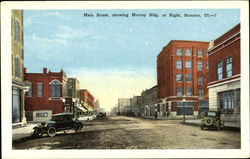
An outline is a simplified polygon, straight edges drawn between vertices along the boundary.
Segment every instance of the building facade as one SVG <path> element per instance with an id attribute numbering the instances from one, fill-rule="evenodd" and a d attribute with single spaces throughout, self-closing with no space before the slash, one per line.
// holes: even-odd
<path id="1" fill-rule="evenodd" d="M 226 122 L 235 122 L 239 127 L 240 123 L 240 76 L 241 72 L 240 65 L 241 61 L 240 60 L 240 23 L 210 43 L 208 51 L 209 67 L 209 81 L 208 85 L 209 91 L 209 109 L 218 109 L 221 111 L 223 120 Z"/>
<path id="2" fill-rule="evenodd" d="M 12 124 L 13 126 L 18 125 L 25 125 L 26 123 L 24 102 L 25 102 L 24 98 L 26 90 L 27 91 L 28 91 L 28 87 L 26 87 L 26 85 L 24 81 L 24 73 L 23 75 L 24 62 L 23 41 L 23 11 L 19 10 L 12 10 L 11 15 L 11 28 L 12 46 L 11 50 L 12 76 Z"/>
<path id="3" fill-rule="evenodd" d="M 162 50 L 157 57 L 157 100 L 159 115 L 162 116 L 175 117 L 179 117 L 185 114 L 191 116 L 198 116 L 199 108 L 204 107 L 208 107 L 208 97 L 207 82 L 208 78 L 207 74 L 208 70 L 207 56 L 206 52 L 208 47 L 208 42 L 175 40 L 171 40 Z"/>
<path id="4" fill-rule="evenodd" d="M 157 101 L 157 86 L 155 86 L 149 89 L 147 89 L 141 93 L 142 101 L 142 116 L 155 116 L 155 112 Z"/>
<path id="5" fill-rule="evenodd" d="M 133 110 L 131 110 L 134 114 L 136 116 L 141 116 L 142 102 L 142 97 L 140 96 L 133 96 L 133 98 L 131 98 L 131 109 Z"/>
<path id="6" fill-rule="evenodd" d="M 126 115 L 124 114 L 131 110 L 131 98 L 119 98 L 118 101 L 118 114 L 122 115 Z"/>
<path id="7" fill-rule="evenodd" d="M 95 99 L 93 95 L 86 89 L 81 89 L 80 92 L 80 100 L 83 106 L 87 108 L 89 113 L 94 111 Z"/>
<path id="8" fill-rule="evenodd" d="M 32 121 L 48 121 L 51 117 L 51 115 L 64 112 L 65 110 L 65 99 L 67 96 L 67 81 L 68 79 L 66 75 L 62 69 L 60 72 L 47 72 L 47 68 L 43 68 L 43 73 L 27 73 L 27 71 L 25 67 L 24 69 L 24 78 L 27 82 L 29 87 L 29 91 L 26 93 L 25 100 L 25 104 L 26 116 L 27 120 Z"/>

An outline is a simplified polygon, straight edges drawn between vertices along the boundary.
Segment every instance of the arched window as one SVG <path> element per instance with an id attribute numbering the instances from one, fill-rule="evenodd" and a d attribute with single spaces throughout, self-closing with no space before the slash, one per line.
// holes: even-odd
<path id="1" fill-rule="evenodd" d="M 53 81 L 51 84 L 51 93 L 52 97 L 60 97 L 60 82 L 58 81 Z"/>

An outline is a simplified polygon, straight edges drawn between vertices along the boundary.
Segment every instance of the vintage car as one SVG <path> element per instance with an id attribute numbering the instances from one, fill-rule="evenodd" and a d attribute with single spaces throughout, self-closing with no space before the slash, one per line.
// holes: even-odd
<path id="1" fill-rule="evenodd" d="M 201 123 L 200 125 L 202 130 L 206 127 L 207 128 L 216 128 L 219 132 L 221 128 L 221 127 L 225 126 L 224 125 L 223 121 L 220 118 L 220 111 L 205 111 L 205 114 L 202 116 Z"/>
<path id="2" fill-rule="evenodd" d="M 96 117 L 97 120 L 100 119 L 98 120 L 102 119 L 106 119 L 106 112 L 100 112 Z"/>
<path id="3" fill-rule="evenodd" d="M 76 133 L 80 133 L 82 128 L 83 128 L 83 124 L 77 119 L 75 119 L 73 118 L 73 114 L 69 113 L 58 113 L 60 114 L 56 114 L 52 115 L 52 119 L 47 122 L 43 122 L 39 125 L 33 128 L 34 130 L 33 135 L 36 136 L 42 136 L 43 134 L 47 134 L 48 136 L 53 137 L 56 135 L 56 132 L 61 131 L 72 130 L 70 129 L 75 130 Z"/>

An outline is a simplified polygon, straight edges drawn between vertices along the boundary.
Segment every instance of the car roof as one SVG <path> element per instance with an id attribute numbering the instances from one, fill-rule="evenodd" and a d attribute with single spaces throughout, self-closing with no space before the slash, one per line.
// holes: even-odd
<path id="1" fill-rule="evenodd" d="M 60 113 L 52 115 L 54 117 L 55 116 L 59 116 L 72 115 L 73 117 L 73 114 L 68 112 L 63 112 L 65 113 Z"/>

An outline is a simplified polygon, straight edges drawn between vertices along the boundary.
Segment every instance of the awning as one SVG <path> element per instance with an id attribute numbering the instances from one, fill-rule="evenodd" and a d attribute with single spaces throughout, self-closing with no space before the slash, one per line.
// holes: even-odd
<path id="1" fill-rule="evenodd" d="M 87 112 L 87 108 L 86 110 L 85 108 L 76 106 L 75 108 L 76 108 L 84 112 Z"/>

